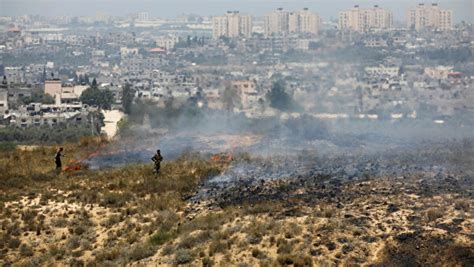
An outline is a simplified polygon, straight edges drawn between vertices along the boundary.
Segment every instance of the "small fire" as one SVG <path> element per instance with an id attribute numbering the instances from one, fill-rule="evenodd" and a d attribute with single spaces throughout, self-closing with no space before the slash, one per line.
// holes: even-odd
<path id="1" fill-rule="evenodd" d="M 225 152 L 213 155 L 212 157 L 211 155 L 211 161 L 219 163 L 231 163 L 229 162 L 233 161 L 233 155 L 235 150 L 238 146 L 237 142 L 235 141 L 231 144 L 230 148 L 230 152 Z"/>
<path id="2" fill-rule="evenodd" d="M 89 159 L 97 156 L 101 154 L 101 150 L 107 145 L 104 143 L 103 143 L 93 152 L 84 157 L 83 158 L 70 160 L 68 165 L 62 170 L 65 172 L 78 171 L 83 170 L 88 168 L 87 164 L 83 163 L 85 161 Z"/>
<path id="3" fill-rule="evenodd" d="M 231 153 L 222 153 L 214 155 L 211 157 L 211 161 L 219 163 L 228 163 L 232 161 L 233 159 L 233 157 Z"/>
<path id="4" fill-rule="evenodd" d="M 84 164 L 77 160 L 71 160 L 68 166 L 67 165 L 64 169 L 65 172 L 78 171 L 82 170 L 87 168 L 87 165 Z"/>

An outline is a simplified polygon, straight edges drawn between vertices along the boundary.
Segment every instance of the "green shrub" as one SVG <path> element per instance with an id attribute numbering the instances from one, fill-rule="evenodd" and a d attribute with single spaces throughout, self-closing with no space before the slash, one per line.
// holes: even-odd
<path id="1" fill-rule="evenodd" d="M 0 142 L 0 152 L 6 152 L 15 150 L 17 145 L 15 143 L 11 142 Z"/>
<path id="2" fill-rule="evenodd" d="M 62 258 L 66 253 L 66 250 L 62 247 L 54 245 L 49 248 L 49 255 L 53 257 L 58 260 Z"/>
<path id="3" fill-rule="evenodd" d="M 169 255 L 173 253 L 175 249 L 175 247 L 171 245 L 167 245 L 163 247 L 161 254 L 164 256 Z"/>
<path id="4" fill-rule="evenodd" d="M 5 144 L 7 150 L 11 150 L 12 146 L 11 143 L 16 142 L 30 144 L 61 144 L 67 142 L 78 142 L 82 136 L 91 136 L 91 126 L 88 124 L 76 125 L 68 125 L 62 124 L 54 126 L 48 126 L 30 127 L 25 129 L 14 126 L 4 127 L 6 128 L 0 128 L 0 144 Z"/>
<path id="5" fill-rule="evenodd" d="M 58 218 L 53 218 L 51 221 L 52 226 L 60 228 L 62 228 L 66 226 L 67 226 L 68 221 L 67 220 L 67 219 L 60 217 L 56 217 Z"/>
<path id="6" fill-rule="evenodd" d="M 66 248 L 69 250 L 73 250 L 79 247 L 81 242 L 80 238 L 78 236 L 74 235 L 69 238 L 66 243 Z"/>
<path id="7" fill-rule="evenodd" d="M 17 238 L 13 238 L 11 239 L 10 239 L 8 243 L 8 247 L 11 249 L 16 249 L 21 245 L 21 241 Z"/>
<path id="8" fill-rule="evenodd" d="M 209 255 L 211 256 L 217 253 L 224 253 L 228 248 L 228 243 L 220 240 L 214 240 L 210 243 L 209 248 Z"/>
<path id="9" fill-rule="evenodd" d="M 292 252 L 293 252 L 293 246 L 285 239 L 280 238 L 277 242 L 277 248 L 278 246 L 277 253 L 280 254 L 288 254 Z"/>
<path id="10" fill-rule="evenodd" d="M 204 257 L 203 259 L 202 257 L 202 266 L 205 267 L 211 267 L 213 265 L 213 261 L 212 259 L 208 257 Z"/>
<path id="11" fill-rule="evenodd" d="M 128 200 L 132 199 L 132 195 L 129 193 L 121 193 L 109 192 L 104 194 L 102 201 L 102 205 L 104 206 L 115 207 L 123 207 L 126 203 Z"/>
<path id="12" fill-rule="evenodd" d="M 140 245 L 136 245 L 132 246 L 132 247 L 129 254 L 129 259 L 133 261 L 137 261 L 154 255 L 156 251 L 149 245 L 143 244 L 138 244 Z"/>
<path id="13" fill-rule="evenodd" d="M 98 262 L 113 261 L 117 259 L 122 255 L 124 254 L 124 251 L 123 250 L 116 247 L 112 248 L 105 248 L 101 250 L 100 250 L 96 253 L 95 260 Z"/>
<path id="14" fill-rule="evenodd" d="M 256 258 L 261 259 L 266 258 L 266 256 L 264 252 L 257 248 L 253 248 L 252 251 L 252 256 Z"/>
<path id="15" fill-rule="evenodd" d="M 185 264 L 191 262 L 193 259 L 192 253 L 187 249 L 178 249 L 175 254 L 175 258 L 174 260 L 176 264 Z"/>
<path id="16" fill-rule="evenodd" d="M 25 244 L 22 244 L 19 249 L 20 255 L 23 257 L 28 257 L 33 256 L 34 253 L 32 248 L 29 246 Z"/>
<path id="17" fill-rule="evenodd" d="M 162 231 L 161 230 L 157 232 L 150 237 L 149 242 L 153 245 L 161 245 L 174 238 L 175 236 L 175 234 L 171 232 L 168 232 Z"/>

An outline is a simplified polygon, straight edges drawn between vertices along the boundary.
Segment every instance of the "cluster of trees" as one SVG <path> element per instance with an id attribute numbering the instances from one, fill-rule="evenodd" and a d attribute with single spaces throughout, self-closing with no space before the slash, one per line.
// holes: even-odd
<path id="1" fill-rule="evenodd" d="M 294 100 L 286 91 L 284 81 L 280 80 L 273 83 L 271 90 L 267 93 L 266 97 L 270 104 L 270 106 L 281 111 L 288 112 L 293 112 L 300 111 L 301 107 Z"/>
<path id="2" fill-rule="evenodd" d="M 85 56 L 77 57 L 72 54 L 72 48 L 65 45 L 56 45 L 55 47 L 54 54 L 44 48 L 39 47 L 35 49 L 23 49 L 18 51 L 14 53 L 3 53 L 3 62 L 7 62 L 13 66 L 17 65 L 17 66 L 33 64 L 44 64 L 46 57 L 50 61 L 52 61 L 59 66 L 72 65 L 87 65 L 89 62 L 89 58 Z"/>
<path id="3" fill-rule="evenodd" d="M 99 90 L 97 84 L 96 79 L 94 78 L 90 87 L 83 92 L 80 98 L 82 102 L 91 106 L 95 106 L 100 108 L 103 109 L 111 109 L 111 107 L 114 101 L 114 99 L 113 95 L 111 91 L 107 89 L 103 90 Z"/>
<path id="4" fill-rule="evenodd" d="M 175 48 L 186 48 L 203 46 L 207 43 L 208 39 L 207 41 L 208 38 L 204 37 L 192 36 L 188 35 L 185 40 L 180 40 L 179 42 L 175 44 Z"/>
<path id="5" fill-rule="evenodd" d="M 122 90 L 122 105 L 123 109 L 126 114 L 131 114 L 132 110 L 133 101 L 135 93 L 135 91 L 132 87 L 131 89 L 131 85 L 127 83 L 128 84 L 125 84 Z"/>
<path id="6" fill-rule="evenodd" d="M 82 102 L 91 106 L 95 106 L 104 109 L 110 109 L 114 102 L 114 98 L 112 93 L 109 89 L 101 90 L 98 89 L 95 77 L 92 82 L 90 87 L 83 92 L 80 98 Z M 131 114 L 134 101 L 135 91 L 129 83 L 126 83 L 122 89 L 122 105 L 123 111 L 127 114 Z"/>
<path id="7" fill-rule="evenodd" d="M 237 107 L 241 105 L 241 101 L 240 96 L 239 96 L 237 91 L 231 88 L 230 84 L 226 86 L 222 95 L 221 100 L 226 110 L 232 112 L 235 106 L 236 107 Z"/>
<path id="8" fill-rule="evenodd" d="M 78 142 L 81 137 L 93 135 L 93 131 L 90 124 L 85 125 L 75 125 L 71 126 L 65 125 L 58 125 L 53 127 L 49 126 L 30 127 L 25 129 L 17 127 L 12 127 L 0 128 L 0 142 L 28 143 L 31 144 L 60 144 L 66 142 Z"/>
<path id="9" fill-rule="evenodd" d="M 27 105 L 31 103 L 53 104 L 54 104 L 54 99 L 51 95 L 47 94 L 43 94 L 45 93 L 41 91 L 36 91 L 32 93 L 31 96 L 27 96 L 23 97 L 20 99 L 23 104 Z"/>
<path id="10" fill-rule="evenodd" d="M 208 64 L 209 65 L 221 65 L 226 64 L 227 60 L 227 58 L 224 54 L 216 55 L 209 56 L 202 53 L 187 52 L 182 58 L 188 61 L 193 62 L 200 65 Z"/>
<path id="11" fill-rule="evenodd" d="M 82 75 L 80 75 L 74 74 L 74 82 L 78 83 L 79 84 L 90 84 L 90 80 L 88 74 Z"/>
<path id="12" fill-rule="evenodd" d="M 467 47 L 460 47 L 456 48 L 442 48 L 438 49 L 426 50 L 420 52 L 420 56 L 425 57 L 432 60 L 436 60 L 443 63 L 450 62 L 450 63 L 467 62 L 472 62 L 474 59 L 474 54 L 471 48 Z"/>
<path id="13" fill-rule="evenodd" d="M 195 127 L 204 116 L 204 111 L 198 107 L 195 101 L 191 100 L 184 104 L 177 106 L 173 105 L 173 100 L 169 99 L 164 107 L 160 107 L 153 103 L 147 101 L 137 100 L 135 104 L 131 106 L 129 117 L 129 123 L 142 124 L 145 122 L 145 118 L 149 119 L 150 126 L 153 128 L 160 127 L 171 128 Z"/>
<path id="14" fill-rule="evenodd" d="M 79 141 L 81 137 L 88 136 L 95 136 L 100 135 L 100 130 L 104 125 L 104 117 L 102 113 L 97 111 L 98 112 L 91 112 L 88 116 L 88 122 L 81 124 L 73 124 L 71 125 L 62 123 L 55 126 L 44 125 L 25 128 L 15 127 L 10 127 L 0 128 L 0 145 L 3 142 L 26 143 L 33 144 L 60 144 L 66 142 L 75 142 Z"/>
<path id="15" fill-rule="evenodd" d="M 300 111 L 301 108 L 292 97 L 291 95 L 286 92 L 285 83 L 282 79 L 277 80 L 279 81 L 274 82 L 270 91 L 266 94 L 266 98 L 270 106 L 281 111 L 287 112 L 291 112 Z M 221 100 L 226 110 L 231 112 L 235 107 L 239 107 L 241 104 L 241 100 L 239 95 L 237 91 L 232 88 L 229 85 L 225 87 Z M 260 106 L 264 106 L 264 101 L 263 99 L 259 99 Z"/>

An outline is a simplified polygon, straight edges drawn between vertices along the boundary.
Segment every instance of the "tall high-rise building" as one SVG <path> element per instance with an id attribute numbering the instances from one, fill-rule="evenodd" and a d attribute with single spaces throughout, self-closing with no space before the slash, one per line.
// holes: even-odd
<path id="1" fill-rule="evenodd" d="M 360 32 L 365 32 L 371 29 L 388 29 L 392 27 L 393 23 L 393 15 L 391 11 L 381 8 L 377 4 L 372 8 L 360 8 L 357 4 L 352 9 L 345 11 L 339 13 L 339 28 L 342 30 L 347 29 Z"/>
<path id="2" fill-rule="evenodd" d="M 213 38 L 217 39 L 222 36 L 227 36 L 228 34 L 228 21 L 226 16 L 219 16 L 217 17 L 213 17 Z"/>
<path id="3" fill-rule="evenodd" d="M 213 38 L 217 39 L 218 38 L 223 36 L 232 38 L 240 36 L 251 37 L 252 33 L 252 20 L 251 16 L 241 14 L 237 11 L 229 11 L 223 16 L 219 16 L 213 17 Z"/>
<path id="4" fill-rule="evenodd" d="M 304 8 L 302 11 L 298 12 L 299 32 L 304 33 L 310 33 L 317 34 L 319 31 L 321 22 L 320 18 L 317 14 L 310 12 L 308 8 Z"/>
<path id="5" fill-rule="evenodd" d="M 303 33 L 318 34 L 320 27 L 320 19 L 319 15 L 308 10 L 308 8 L 304 8 L 302 11 L 290 12 L 285 11 L 281 8 L 276 9 L 278 10 L 266 15 L 264 19 L 264 30 L 266 36 L 270 36 L 274 34 L 281 35 L 285 35 L 291 33 Z"/>
<path id="6" fill-rule="evenodd" d="M 137 18 L 138 20 L 147 21 L 149 20 L 149 13 L 147 12 L 140 12 L 137 14 Z"/>
<path id="7" fill-rule="evenodd" d="M 409 9 L 407 13 L 407 27 L 412 29 L 419 30 L 426 28 L 432 28 L 442 30 L 447 30 L 452 28 L 452 17 L 453 13 L 452 10 L 442 9 L 435 2 L 431 5 L 425 5 L 421 3 L 417 6 Z"/>
<path id="8" fill-rule="evenodd" d="M 288 12 L 288 32 L 291 33 L 297 33 L 299 30 L 299 18 L 298 13 L 294 12 L 290 12 L 289 14 Z"/>
<path id="9" fill-rule="evenodd" d="M 284 34 L 288 33 L 288 27 L 289 13 L 285 11 L 281 8 L 278 8 L 277 10 L 265 16 L 264 21 L 264 27 L 265 35 L 269 36 L 273 34 Z"/>
<path id="10" fill-rule="evenodd" d="M 253 26 L 252 21 L 252 17 L 248 15 L 241 15 L 239 21 L 239 29 L 240 35 L 241 35 L 248 38 L 252 36 L 252 28 Z"/>

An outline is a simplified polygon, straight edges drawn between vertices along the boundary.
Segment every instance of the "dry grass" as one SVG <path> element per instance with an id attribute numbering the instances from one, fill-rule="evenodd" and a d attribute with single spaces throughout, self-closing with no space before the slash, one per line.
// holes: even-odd
<path id="1" fill-rule="evenodd" d="M 444 216 L 445 212 L 443 209 L 444 208 L 430 208 L 427 210 L 426 211 L 425 215 L 428 222 L 432 222 Z"/>
<path id="2" fill-rule="evenodd" d="M 50 258 L 63 263 L 72 262 L 72 259 L 101 265 L 107 263 L 123 264 L 140 260 L 154 255 L 158 249 L 176 238 L 178 231 L 191 232 L 195 229 L 217 229 L 221 222 L 216 216 L 204 217 L 192 223 L 182 224 L 179 212 L 185 208 L 183 197 L 193 191 L 200 182 L 220 172 L 221 166 L 211 163 L 197 155 L 185 155 L 175 161 L 163 163 L 161 176 L 156 177 L 151 164 L 132 165 L 122 168 L 100 171 L 85 170 L 72 173 L 55 174 L 53 158 L 55 147 L 40 147 L 29 151 L 10 150 L 0 152 L 0 188 L 3 192 L 0 197 L 2 217 L 8 214 L 18 214 L 18 222 L 11 215 L 12 221 L 3 221 L 5 233 L 0 235 L 10 250 L 1 262 L 5 263 L 19 260 L 34 260 L 39 265 L 47 263 Z M 67 156 L 65 162 L 73 158 L 79 158 L 90 153 L 103 144 L 103 140 L 85 139 L 80 144 L 63 144 Z M 47 257 L 35 257 L 43 253 L 23 241 L 30 236 L 49 247 Z M 181 252 L 176 257 L 176 262 L 185 262 L 188 254 Z M 37 198 L 40 205 L 32 205 Z M 10 207 L 5 207 L 5 203 L 12 203 Z M 123 248 L 127 248 L 128 253 L 124 253 Z"/>
<path id="3" fill-rule="evenodd" d="M 0 151 L 0 190 L 6 194 L 0 194 L 0 264 L 9 265 L 15 262 L 33 266 L 67 265 L 74 266 L 124 266 L 131 263 L 146 266 L 164 265 L 241 266 L 328 266 L 339 265 L 346 266 L 380 264 L 385 265 L 394 260 L 402 265 L 412 263 L 406 255 L 415 259 L 415 263 L 423 264 L 427 256 L 430 264 L 435 264 L 437 256 L 442 264 L 451 262 L 470 265 L 473 256 L 468 244 L 457 244 L 462 236 L 468 236 L 472 220 L 469 216 L 471 201 L 462 194 L 450 198 L 441 194 L 433 196 L 417 193 L 418 187 L 409 177 L 397 184 L 388 179 L 366 177 L 366 182 L 340 187 L 335 199 L 317 199 L 308 205 L 282 200 L 269 200 L 210 210 L 203 204 L 195 204 L 200 210 L 190 212 L 184 199 L 197 188 L 202 181 L 220 172 L 224 167 L 192 153 L 162 165 L 162 174 L 155 176 L 151 164 L 137 164 L 121 168 L 99 171 L 88 170 L 72 173 L 55 174 L 51 158 L 55 147 L 44 147 L 30 151 Z M 70 156 L 80 156 L 92 152 L 102 141 L 90 139 L 78 144 L 63 145 Z M 412 201 L 402 190 L 388 195 L 381 193 L 392 187 L 406 190 L 420 198 Z M 424 240 L 432 241 L 444 253 L 434 253 Z M 291 188 L 283 182 L 280 186 L 286 197 Z M 387 212 L 388 203 L 396 204 L 397 212 Z M 430 236 L 441 230 L 436 227 L 443 227 L 444 238 Z M 421 255 L 414 254 L 419 248 Z"/>

